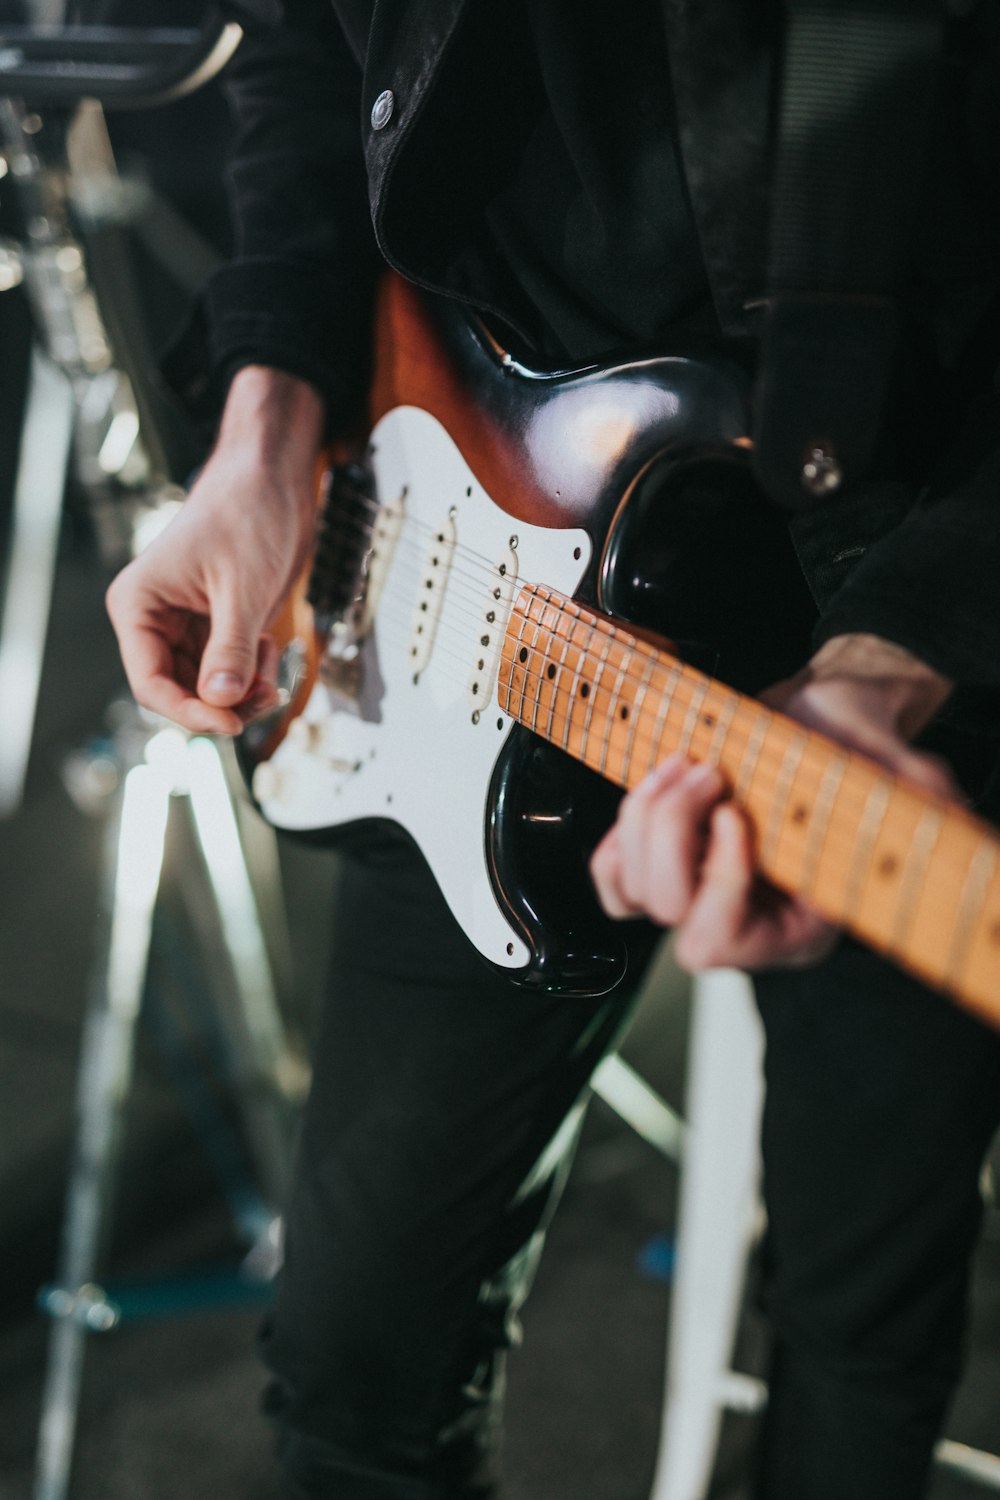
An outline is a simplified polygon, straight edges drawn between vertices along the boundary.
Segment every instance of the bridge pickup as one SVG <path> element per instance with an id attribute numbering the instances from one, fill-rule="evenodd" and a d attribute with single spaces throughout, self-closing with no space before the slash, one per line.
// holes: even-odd
<path id="1" fill-rule="evenodd" d="M 420 576 L 411 629 L 409 651 L 409 663 L 414 676 L 419 676 L 430 660 L 443 606 L 446 587 L 457 539 L 457 526 L 453 509 L 444 522 L 435 528 L 425 564 Z"/>

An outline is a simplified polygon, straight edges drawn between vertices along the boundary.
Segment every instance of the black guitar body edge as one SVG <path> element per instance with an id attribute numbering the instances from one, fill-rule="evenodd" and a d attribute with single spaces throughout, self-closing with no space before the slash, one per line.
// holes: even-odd
<path id="1" fill-rule="evenodd" d="M 806 657 L 815 611 L 781 513 L 764 498 L 752 475 L 747 448 L 740 443 L 737 413 L 745 411 L 746 387 L 729 368 L 693 358 L 617 366 L 599 377 L 613 380 L 618 400 L 633 392 L 639 405 L 660 379 L 680 398 L 667 419 L 637 429 L 635 443 L 616 458 L 591 496 L 587 525 L 595 544 L 594 556 L 575 596 L 580 602 L 673 643 L 685 661 L 751 694 L 795 671 Z M 589 857 L 616 815 L 621 791 L 552 744 L 518 725 L 506 740 L 494 772 L 487 806 L 486 851 L 494 894 L 532 953 L 531 962 L 513 976 L 519 985 L 541 992 L 590 997 L 608 992 L 643 965 L 658 935 L 649 923 L 612 921 L 599 906 L 588 869 Z M 541 375 L 514 369 L 504 394 L 516 410 L 526 394 L 556 403 L 580 387 L 580 377 Z"/>
<path id="2" fill-rule="evenodd" d="M 743 370 L 727 360 L 698 354 L 645 358 L 575 371 L 541 372 L 512 361 L 477 323 L 454 304 L 427 298 L 427 324 L 462 386 L 493 431 L 501 433 L 516 470 L 553 497 L 550 524 L 583 525 L 594 543 L 593 557 L 576 593 L 577 600 L 673 643 L 683 659 L 749 693 L 795 670 L 805 657 L 814 611 L 781 514 L 765 500 L 752 477 L 747 448 L 749 384 Z M 516 983 L 535 992 L 595 997 L 614 989 L 649 952 L 657 934 L 648 922 L 614 922 L 601 911 L 588 871 L 589 855 L 615 817 L 620 791 L 558 748 L 516 725 L 500 751 L 489 788 L 484 825 L 484 853 L 496 900 L 532 953 L 521 971 L 502 970 Z M 310 843 L 331 844 L 358 834 L 359 823 L 289 835 Z M 237 741 L 237 754 L 248 785 L 258 756 L 253 732 Z M 580 447 L 588 430 L 603 439 Z M 552 480 L 565 472 L 567 489 Z"/>

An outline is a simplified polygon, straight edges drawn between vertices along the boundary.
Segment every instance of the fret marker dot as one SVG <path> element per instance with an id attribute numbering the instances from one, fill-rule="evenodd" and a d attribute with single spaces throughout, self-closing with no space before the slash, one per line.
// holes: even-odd
<path id="1" fill-rule="evenodd" d="M 895 856 L 888 854 L 879 859 L 878 871 L 881 876 L 887 878 L 892 876 L 896 873 L 898 866 L 898 862 Z"/>
<path id="2" fill-rule="evenodd" d="M 581 697 L 585 698 L 589 696 L 590 689 L 589 684 L 583 683 L 580 687 L 580 693 Z"/>
<path id="3" fill-rule="evenodd" d="M 1000 945 L 1000 919 L 993 922 L 989 930 L 990 940 L 995 944 Z"/>
<path id="4" fill-rule="evenodd" d="M 556 677 L 556 668 L 555 664 L 550 664 L 547 669 L 547 675 L 550 681 Z"/>
<path id="5" fill-rule="evenodd" d="M 803 804 L 798 804 L 792 809 L 791 818 L 794 823 L 799 824 L 803 823 L 806 819 L 808 814 L 807 807 Z"/>
<path id="6" fill-rule="evenodd" d="M 626 721 L 629 715 L 629 710 L 627 706 L 622 706 L 619 711 L 621 720 Z"/>
<path id="7" fill-rule="evenodd" d="M 522 647 L 518 654 L 518 658 L 521 663 L 523 663 L 527 661 L 529 653 L 527 647 Z"/>

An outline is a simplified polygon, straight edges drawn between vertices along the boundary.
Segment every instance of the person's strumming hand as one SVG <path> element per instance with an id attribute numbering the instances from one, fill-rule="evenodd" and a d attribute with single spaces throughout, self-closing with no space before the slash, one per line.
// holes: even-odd
<path id="1" fill-rule="evenodd" d="M 315 470 L 324 424 L 323 400 L 310 384 L 282 372 L 252 365 L 238 372 L 231 386 L 216 445 L 180 512 L 159 537 L 116 577 L 106 601 L 132 691 L 139 703 L 195 732 L 236 734 L 249 716 L 276 703 L 274 649 L 264 632 L 305 561 L 315 528 Z"/>
<path id="2" fill-rule="evenodd" d="M 804 903 L 781 893 L 754 873 L 752 838 L 747 817 L 728 800 L 729 788 L 720 772 L 673 755 L 622 801 L 617 822 L 594 851 L 590 869 L 603 907 L 614 918 L 645 916 L 676 929 L 675 953 L 682 966 L 691 970 L 728 966 L 751 970 L 778 964 L 805 964 L 822 958 L 836 942 L 837 930 Z M 828 641 L 802 671 L 762 695 L 769 705 L 878 762 L 900 776 L 940 796 L 960 795 L 947 767 L 935 757 L 913 750 L 907 741 L 927 724 L 952 690 L 949 680 L 898 646 L 873 636 L 847 634 Z"/>

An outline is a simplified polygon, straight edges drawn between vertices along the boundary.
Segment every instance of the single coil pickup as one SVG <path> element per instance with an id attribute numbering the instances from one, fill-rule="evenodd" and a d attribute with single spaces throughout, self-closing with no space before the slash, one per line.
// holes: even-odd
<path id="1" fill-rule="evenodd" d="M 435 529 L 424 568 L 421 573 L 413 613 L 409 643 L 409 663 L 414 676 L 418 676 L 425 668 L 430 660 L 444 602 L 446 587 L 457 538 L 455 511 L 452 510 L 445 521 Z"/>
<path id="2" fill-rule="evenodd" d="M 482 709 L 490 701 L 500 659 L 502 644 L 518 579 L 518 561 L 516 549 L 516 538 L 512 538 L 510 546 L 495 565 L 486 601 L 482 610 L 473 666 L 468 686 L 469 703 L 473 710 Z"/>

